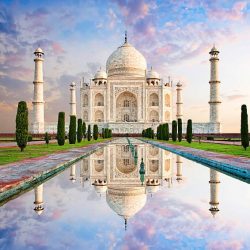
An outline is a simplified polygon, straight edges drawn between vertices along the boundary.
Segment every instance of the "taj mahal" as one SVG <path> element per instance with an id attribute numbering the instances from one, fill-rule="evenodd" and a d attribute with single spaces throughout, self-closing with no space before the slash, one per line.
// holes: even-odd
<path id="1" fill-rule="evenodd" d="M 164 81 L 156 71 L 152 67 L 148 71 L 146 58 L 133 46 L 128 41 L 126 34 L 124 43 L 115 50 L 108 58 L 106 64 L 106 70 L 98 70 L 91 80 L 87 83 L 82 80 L 80 82 L 80 114 L 78 117 L 83 119 L 87 125 L 98 124 L 99 129 L 106 128 L 111 128 L 114 134 L 140 134 L 142 130 L 151 127 L 156 131 L 157 126 L 161 123 L 169 123 L 171 129 L 171 121 L 179 118 L 183 119 L 183 110 L 182 83 L 178 82 L 175 87 L 172 81 Z M 202 122 L 198 123 L 193 121 L 193 133 L 217 133 L 221 132 L 221 123 L 219 114 L 219 110 L 221 102 L 219 94 L 220 83 L 218 73 L 219 52 L 214 46 L 209 53 L 210 57 L 211 71 L 209 85 L 210 83 L 210 101 L 209 99 L 210 113 L 209 122 Z M 43 69 L 43 57 L 44 53 L 40 47 L 35 52 L 35 74 L 34 81 L 33 114 L 31 124 L 31 133 L 56 133 L 57 122 L 47 124 L 44 120 Z M 70 85 L 69 115 L 77 115 L 76 112 L 76 85 L 73 81 Z M 176 116 L 173 115 L 173 99 L 174 91 L 176 91 Z M 184 133 L 186 130 L 186 121 L 184 121 L 183 128 Z M 68 124 L 65 129 L 68 130 Z"/>

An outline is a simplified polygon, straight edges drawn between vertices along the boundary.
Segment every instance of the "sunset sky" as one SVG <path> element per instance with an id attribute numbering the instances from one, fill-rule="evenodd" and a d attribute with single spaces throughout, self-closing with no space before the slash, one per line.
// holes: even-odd
<path id="1" fill-rule="evenodd" d="M 163 1 L 123 0 L 103 1 L 7 1 L 1 0 L 0 5 L 0 113 L 1 117 L 0 132 L 14 132 L 17 101 L 26 100 L 31 108 L 33 88 L 34 57 L 33 52 L 39 46 L 45 51 L 44 71 L 45 121 L 52 122 L 57 120 L 58 111 L 64 111 L 69 115 L 69 83 L 74 80 L 78 85 L 82 76 L 87 82 L 100 67 L 104 69 L 108 57 L 124 40 L 124 31 L 128 30 L 128 41 L 144 54 L 148 64 L 148 68 L 153 67 L 166 82 L 169 75 L 176 84 L 180 79 L 184 86 L 183 94 L 184 98 L 184 120 L 191 119 L 195 122 L 207 122 L 209 115 L 209 51 L 214 43 L 220 52 L 220 69 L 221 91 L 221 119 L 224 132 L 239 132 L 240 122 L 240 106 L 245 103 L 250 111 L 250 1 L 191 1 Z M 78 106 L 78 117 L 80 115 Z"/>

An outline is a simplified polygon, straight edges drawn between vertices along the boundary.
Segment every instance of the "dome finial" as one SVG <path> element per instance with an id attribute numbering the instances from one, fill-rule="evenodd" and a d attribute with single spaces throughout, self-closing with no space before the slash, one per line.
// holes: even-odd
<path id="1" fill-rule="evenodd" d="M 127 43 L 127 30 L 125 30 L 125 43 Z"/>
<path id="2" fill-rule="evenodd" d="M 125 217 L 125 232 L 127 229 L 127 219 Z"/>

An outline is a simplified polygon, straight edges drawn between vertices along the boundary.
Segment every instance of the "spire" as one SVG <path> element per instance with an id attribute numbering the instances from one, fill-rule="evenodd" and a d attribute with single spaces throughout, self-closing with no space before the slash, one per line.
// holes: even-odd
<path id="1" fill-rule="evenodd" d="M 125 29 L 125 43 L 127 43 L 127 31 Z"/>

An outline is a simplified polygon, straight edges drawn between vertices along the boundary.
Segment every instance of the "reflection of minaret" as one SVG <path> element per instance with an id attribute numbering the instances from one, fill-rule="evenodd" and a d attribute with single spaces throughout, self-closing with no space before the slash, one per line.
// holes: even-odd
<path id="1" fill-rule="evenodd" d="M 70 169 L 70 179 L 72 182 L 73 184 L 76 180 L 76 166 L 77 165 L 73 164 Z"/>
<path id="2" fill-rule="evenodd" d="M 213 216 L 219 211 L 218 205 L 219 205 L 218 197 L 219 187 L 220 180 L 219 179 L 219 174 L 216 170 L 210 169 L 210 182 L 209 180 L 210 186 L 210 202 L 209 204 L 211 205 L 209 210 L 210 210 Z"/>
<path id="3" fill-rule="evenodd" d="M 177 172 L 176 177 L 177 177 L 176 179 L 178 182 L 182 180 L 182 163 L 181 156 L 177 155 L 176 162 L 177 168 Z"/>
<path id="4" fill-rule="evenodd" d="M 39 215 L 43 212 L 44 208 L 43 205 L 43 184 L 42 184 L 38 186 L 34 189 L 35 195 L 35 202 L 34 200 L 35 207 L 34 209 L 37 214 Z"/>

